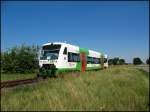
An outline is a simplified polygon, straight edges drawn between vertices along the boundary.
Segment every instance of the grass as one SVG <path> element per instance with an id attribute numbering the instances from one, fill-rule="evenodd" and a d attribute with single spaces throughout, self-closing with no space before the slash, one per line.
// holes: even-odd
<path id="1" fill-rule="evenodd" d="M 35 84 L 20 86 L 14 88 L 6 89 L 1 89 L 1 110 L 4 111 L 43 111 L 70 110 L 79 111 L 77 110 L 84 111 L 88 110 L 95 111 L 124 111 L 149 111 L 149 75 L 146 71 L 135 69 L 137 68 L 126 67 L 112 67 L 105 70 L 97 71 L 92 71 L 84 73 L 80 73 L 78 77 L 70 75 L 74 73 L 67 74 L 67 76 L 63 78 L 52 79 Z"/>
<path id="2" fill-rule="evenodd" d="M 1 81 L 8 81 L 12 80 L 25 79 L 36 77 L 36 73 L 24 74 L 18 74 L 20 73 L 16 74 L 18 73 L 14 74 L 6 74 L 2 73 L 1 76 Z"/>

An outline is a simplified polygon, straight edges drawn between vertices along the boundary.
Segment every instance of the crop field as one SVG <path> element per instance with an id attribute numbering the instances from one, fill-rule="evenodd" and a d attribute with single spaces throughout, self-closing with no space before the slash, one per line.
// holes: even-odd
<path id="1" fill-rule="evenodd" d="M 107 69 L 103 70 L 95 71 L 90 71 L 83 73 L 68 73 L 65 77 L 61 78 L 54 78 L 43 81 L 36 84 L 32 84 L 19 86 L 11 88 L 3 89 L 1 91 L 1 110 L 4 111 L 54 111 L 59 110 L 66 111 L 79 111 L 77 110 L 84 111 L 90 110 L 93 111 L 149 111 L 149 73 L 139 69 L 132 67 L 120 66 L 115 67 L 111 67 Z M 5 80 L 4 75 L 2 79 Z"/>

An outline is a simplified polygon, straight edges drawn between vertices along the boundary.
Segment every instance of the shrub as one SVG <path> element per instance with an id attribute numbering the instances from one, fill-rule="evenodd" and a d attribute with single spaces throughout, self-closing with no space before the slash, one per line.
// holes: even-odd
<path id="1" fill-rule="evenodd" d="M 119 59 L 119 57 L 114 57 L 116 58 L 110 59 L 108 60 L 108 64 L 111 65 L 121 65 L 125 64 L 125 59 Z"/>
<path id="2" fill-rule="evenodd" d="M 6 73 L 10 72 L 13 73 L 18 73 L 33 72 L 34 70 L 38 68 L 38 60 L 37 56 L 38 58 L 37 51 L 39 50 L 39 46 L 31 45 L 33 46 L 22 45 L 19 47 L 14 47 L 5 51 L 6 52 L 1 53 L 1 59 L 2 67 L 2 71 Z"/>
<path id="3" fill-rule="evenodd" d="M 119 59 L 119 64 L 121 65 L 125 64 L 125 60 L 123 59 Z"/>
<path id="4" fill-rule="evenodd" d="M 139 57 L 135 57 L 134 59 L 133 57 L 133 64 L 136 65 L 142 64 L 142 62 L 140 58 Z"/>
<path id="5" fill-rule="evenodd" d="M 113 65 L 113 59 L 109 59 L 108 62 L 109 65 Z"/>
<path id="6" fill-rule="evenodd" d="M 146 61 L 146 64 L 150 64 L 149 61 L 149 57 Z"/>
<path id="7" fill-rule="evenodd" d="M 119 63 L 119 58 L 117 57 L 116 56 L 113 60 L 113 64 L 116 65 L 120 64 Z"/>

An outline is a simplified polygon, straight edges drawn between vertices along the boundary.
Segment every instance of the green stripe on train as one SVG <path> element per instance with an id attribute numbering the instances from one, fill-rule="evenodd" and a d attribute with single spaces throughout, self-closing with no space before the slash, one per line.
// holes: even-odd
<path id="1" fill-rule="evenodd" d="M 57 71 L 59 72 L 63 72 L 76 71 L 81 71 L 76 68 L 58 68 Z M 87 67 L 86 70 L 89 70 L 100 69 L 100 66 L 95 66 L 97 67 Z"/>
<path id="2" fill-rule="evenodd" d="M 60 73 L 64 73 L 72 71 L 81 71 L 76 68 L 57 68 L 59 69 L 54 69 L 48 70 L 44 69 L 40 69 L 39 73 L 41 73 L 39 75 L 45 76 L 49 76 L 58 75 Z M 93 70 L 100 69 L 100 67 L 96 66 L 98 67 L 87 67 L 86 70 Z"/>

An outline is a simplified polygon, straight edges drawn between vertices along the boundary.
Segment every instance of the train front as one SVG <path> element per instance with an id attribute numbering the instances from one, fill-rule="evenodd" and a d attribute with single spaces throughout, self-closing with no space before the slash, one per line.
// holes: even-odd
<path id="1" fill-rule="evenodd" d="M 39 71 L 37 75 L 38 76 L 46 77 L 47 76 L 55 76 L 56 74 L 57 68 L 57 64 L 60 50 L 61 46 L 62 45 L 56 44 L 45 44 L 45 46 L 44 44 L 40 50 L 39 55 Z"/>

